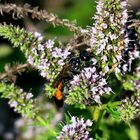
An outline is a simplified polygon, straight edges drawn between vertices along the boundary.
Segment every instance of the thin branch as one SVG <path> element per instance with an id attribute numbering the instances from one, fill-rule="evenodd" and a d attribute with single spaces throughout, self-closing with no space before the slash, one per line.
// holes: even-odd
<path id="1" fill-rule="evenodd" d="M 49 13 L 45 10 L 38 10 L 38 7 L 34 7 L 34 8 L 29 5 L 30 4 L 26 4 L 22 6 L 21 6 L 14 4 L 0 4 L 0 12 L 3 16 L 3 12 L 12 14 L 13 16 L 13 18 L 18 18 L 20 19 L 25 17 L 26 16 L 32 15 L 30 16 L 34 19 L 42 20 L 54 25 L 55 26 L 62 26 L 68 28 L 69 30 L 79 34 L 83 34 L 83 31 L 85 35 L 85 29 L 80 28 L 82 27 L 77 26 L 73 23 L 66 19 L 62 19 L 62 20 L 57 17 L 58 16 L 51 13 Z M 86 33 L 88 34 L 87 31 Z"/>
<path id="2" fill-rule="evenodd" d="M 9 69 L 9 67 L 5 67 L 5 72 L 1 74 L 0 75 L 0 80 L 2 80 L 7 77 L 10 76 L 10 77 L 15 74 L 18 73 L 20 73 L 24 71 L 25 69 L 26 68 L 30 65 L 28 64 L 24 64 L 20 65 L 16 66 L 18 67 L 14 66 L 13 67 Z"/>

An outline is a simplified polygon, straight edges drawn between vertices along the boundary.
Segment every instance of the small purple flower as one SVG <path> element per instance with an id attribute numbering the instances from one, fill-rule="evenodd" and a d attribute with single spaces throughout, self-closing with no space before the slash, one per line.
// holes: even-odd
<path id="1" fill-rule="evenodd" d="M 28 100 L 32 98 L 33 96 L 33 94 L 32 93 L 28 93 L 26 96 L 27 101 Z"/>
<path id="2" fill-rule="evenodd" d="M 80 79 L 79 75 L 75 75 L 73 79 L 70 83 L 72 84 L 70 85 L 78 85 L 80 81 L 79 77 Z"/>
<path id="3" fill-rule="evenodd" d="M 88 130 L 88 127 L 92 126 L 92 121 L 90 120 L 84 121 L 84 119 L 82 118 L 78 118 L 73 116 L 72 118 L 71 116 L 70 124 L 65 125 L 62 129 L 62 130 L 59 135 L 58 137 L 57 135 L 57 140 L 81 140 L 81 139 L 86 140 L 92 140 L 94 139 L 90 138 Z"/>
<path id="4" fill-rule="evenodd" d="M 70 51 L 68 50 L 64 50 L 62 55 L 63 59 L 66 59 L 69 54 L 70 56 Z"/>
<path id="5" fill-rule="evenodd" d="M 46 48 L 50 49 L 54 47 L 54 41 L 52 40 L 48 40 L 45 45 L 46 47 Z"/>
<path id="6" fill-rule="evenodd" d="M 104 67 L 104 72 L 107 73 L 109 72 L 109 67 L 107 66 Z"/>
<path id="7" fill-rule="evenodd" d="M 18 102 L 16 101 L 11 102 L 13 101 L 10 102 L 9 100 L 9 102 L 10 106 L 16 108 L 18 106 Z"/>
<path id="8" fill-rule="evenodd" d="M 38 41 L 42 41 L 43 40 L 43 36 L 38 32 L 34 32 L 34 36 L 36 37 Z"/>
<path id="9" fill-rule="evenodd" d="M 29 56 L 27 62 L 28 60 L 29 64 L 33 65 L 34 64 L 34 60 L 32 56 Z"/>
<path id="10" fill-rule="evenodd" d="M 100 98 L 100 96 L 98 95 L 93 95 L 93 97 L 96 103 L 97 102 L 99 105 L 101 103 Z"/>
<path id="11" fill-rule="evenodd" d="M 58 65 L 63 66 L 65 64 L 63 60 L 58 60 Z"/>
<path id="12" fill-rule="evenodd" d="M 44 51 L 44 45 L 39 44 L 38 46 L 38 50 L 43 51 Z"/>

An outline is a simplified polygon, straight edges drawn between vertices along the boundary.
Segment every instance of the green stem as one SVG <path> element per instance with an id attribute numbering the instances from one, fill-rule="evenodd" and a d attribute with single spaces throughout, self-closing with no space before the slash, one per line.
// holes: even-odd
<path id="1" fill-rule="evenodd" d="M 99 127 L 99 123 L 100 125 L 101 120 L 105 113 L 105 110 L 101 110 L 97 121 L 95 125 L 94 126 L 94 131 L 93 129 L 94 133 Z"/>
<path id="2" fill-rule="evenodd" d="M 51 126 L 39 116 L 37 116 L 36 119 L 41 125 L 47 128 L 49 132 L 53 134 L 55 136 L 58 134 L 53 130 L 55 129 L 51 127 L 53 126 Z"/>
<path id="3" fill-rule="evenodd" d="M 106 109 L 107 106 L 113 106 L 113 107 L 121 105 L 121 101 L 115 101 L 117 102 L 106 103 L 108 104 L 103 104 L 101 108 L 104 109 Z"/>
<path id="4" fill-rule="evenodd" d="M 101 110 L 99 111 L 99 115 L 96 124 L 94 125 L 94 130 L 93 131 L 95 132 L 99 127 L 101 120 L 102 119 L 106 111 L 105 110 L 107 108 L 107 106 L 114 106 L 115 107 L 121 105 L 121 101 L 111 102 L 111 103 L 104 104 L 101 106 Z M 95 110 L 97 110 L 95 109 Z M 96 108 L 96 107 L 95 107 Z"/>

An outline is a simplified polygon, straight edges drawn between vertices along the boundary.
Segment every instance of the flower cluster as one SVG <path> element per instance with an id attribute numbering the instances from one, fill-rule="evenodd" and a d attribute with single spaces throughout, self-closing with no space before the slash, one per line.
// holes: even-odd
<path id="1" fill-rule="evenodd" d="M 91 43 L 91 51 L 94 52 L 97 57 L 99 62 L 100 62 L 101 67 L 104 74 L 108 73 L 110 70 L 110 68 L 117 73 L 120 73 L 121 69 L 121 67 L 120 62 L 123 61 L 122 58 L 122 50 L 126 47 L 128 46 L 128 41 L 129 43 L 128 36 L 125 32 L 125 27 L 128 17 L 126 6 L 127 6 L 127 0 L 123 1 L 124 0 L 99 0 L 97 7 L 97 11 L 94 17 L 92 18 L 95 20 L 94 27 L 92 27 L 91 34 L 90 45 Z"/>
<path id="2" fill-rule="evenodd" d="M 43 42 L 43 38 L 40 33 L 35 32 L 34 35 L 36 37 L 37 41 L 33 43 L 36 43 L 31 45 L 31 51 L 28 51 L 27 49 L 26 53 L 27 61 L 33 66 L 39 70 L 40 70 L 41 74 L 41 76 L 45 77 L 51 81 L 53 81 L 55 77 L 62 68 L 65 63 L 65 60 L 70 53 L 68 50 L 69 49 L 63 49 L 54 45 L 55 44 L 53 40 L 49 40 L 44 43 L 41 42 Z M 36 44 L 38 42 L 40 43 Z"/>
<path id="3" fill-rule="evenodd" d="M 37 115 L 37 110 L 34 105 L 34 101 L 32 97 L 33 97 L 32 93 L 29 93 L 23 92 L 23 90 L 16 87 L 13 84 L 9 85 L 4 83 L 0 83 L 0 92 L 2 92 L 2 97 L 8 99 L 9 99 L 9 103 L 10 107 L 13 107 L 16 112 L 20 113 L 24 116 L 31 118 L 35 117 L 36 113 Z"/>
<path id="4" fill-rule="evenodd" d="M 42 35 L 41 34 L 37 32 L 33 33 L 29 32 L 29 33 L 26 31 L 17 27 L 13 27 L 12 25 L 8 26 L 9 25 L 1 25 L 0 28 L 0 35 L 5 37 L 5 38 L 9 39 L 14 46 L 15 47 L 20 47 L 21 50 L 25 55 L 29 64 L 30 64 L 37 69 L 40 70 L 42 76 L 48 78 L 50 81 L 51 82 L 62 68 L 65 63 L 65 60 L 70 53 L 68 49 L 59 48 L 61 47 L 59 45 L 55 46 L 54 40 L 50 40 L 46 41 L 44 40 Z"/>
<path id="5" fill-rule="evenodd" d="M 136 93 L 130 97 L 125 98 L 127 99 L 122 100 L 121 106 L 118 108 L 118 110 L 121 114 L 120 115 L 120 119 L 125 121 L 127 122 L 133 119 L 134 119 L 140 115 L 140 92 L 138 92 Z"/>
<path id="6" fill-rule="evenodd" d="M 71 104 L 81 103 L 88 104 L 89 104 L 90 101 L 90 105 L 92 102 L 101 103 L 100 98 L 105 95 L 110 93 L 112 90 L 108 85 L 106 80 L 101 73 L 96 72 L 99 70 L 94 66 L 92 67 L 88 67 L 83 69 L 79 75 L 75 75 L 73 79 L 74 80 L 71 80 L 68 86 L 69 87 L 69 94 L 66 100 L 66 103 Z M 72 98 L 75 97 L 77 98 Z M 70 102 L 71 101 L 73 102 Z"/>
<path id="7" fill-rule="evenodd" d="M 87 127 L 88 127 L 92 126 L 92 122 L 90 120 L 84 121 L 84 119 L 82 118 L 79 119 L 79 118 L 73 116 L 70 121 L 71 123 L 72 124 L 65 125 L 59 135 L 58 137 L 57 135 L 57 140 L 67 140 L 65 139 L 70 140 L 83 140 L 81 139 L 86 140 L 92 140 L 94 139 L 90 138 L 89 133 L 87 129 Z"/>
<path id="8" fill-rule="evenodd" d="M 126 87 L 130 89 L 124 93 L 127 97 L 121 101 L 121 105 L 118 109 L 119 112 L 121 112 L 121 115 L 120 116 L 122 120 L 129 121 L 133 119 L 134 119 L 140 115 L 140 69 L 139 65 L 136 69 L 134 74 L 132 75 L 134 76 L 129 77 L 129 74 L 127 78 L 126 84 L 127 83 L 126 86 Z M 128 81 L 129 81 L 128 84 L 127 81 Z"/>
<path id="9" fill-rule="evenodd" d="M 90 44 L 91 48 L 89 48 L 86 50 L 92 52 L 94 57 L 93 59 L 92 64 L 92 65 L 88 67 L 83 69 L 80 74 L 74 76 L 73 80 L 69 83 L 67 88 L 66 89 L 66 93 L 69 93 L 65 102 L 68 104 L 76 104 L 80 103 L 87 104 L 91 103 L 94 101 L 97 103 L 101 103 L 100 98 L 104 95 L 109 93 L 113 91 L 112 90 L 108 85 L 106 79 L 106 74 L 110 72 L 110 70 L 112 70 L 120 74 L 122 68 L 126 72 L 126 65 L 124 65 L 121 69 L 121 61 L 123 61 L 122 56 L 122 50 L 124 50 L 128 45 L 129 41 L 127 33 L 125 31 L 126 23 L 128 18 L 126 6 L 127 6 L 127 1 L 113 0 L 99 0 L 98 4 L 97 5 L 97 11 L 94 17 L 93 18 L 95 21 L 94 25 L 92 28 L 91 33 Z"/>

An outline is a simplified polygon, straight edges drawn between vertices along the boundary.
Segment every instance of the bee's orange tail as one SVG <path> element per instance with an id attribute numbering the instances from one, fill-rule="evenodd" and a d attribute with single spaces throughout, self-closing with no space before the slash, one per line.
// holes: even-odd
<path id="1" fill-rule="evenodd" d="M 62 107 L 63 105 L 64 100 L 63 99 L 63 95 L 61 91 L 62 87 L 62 82 L 60 82 L 58 86 L 54 96 L 55 102 L 58 107 Z"/>
<path id="2" fill-rule="evenodd" d="M 59 100 L 63 99 L 63 96 L 62 92 L 58 89 L 57 89 L 54 96 L 55 96 L 55 98 Z"/>

